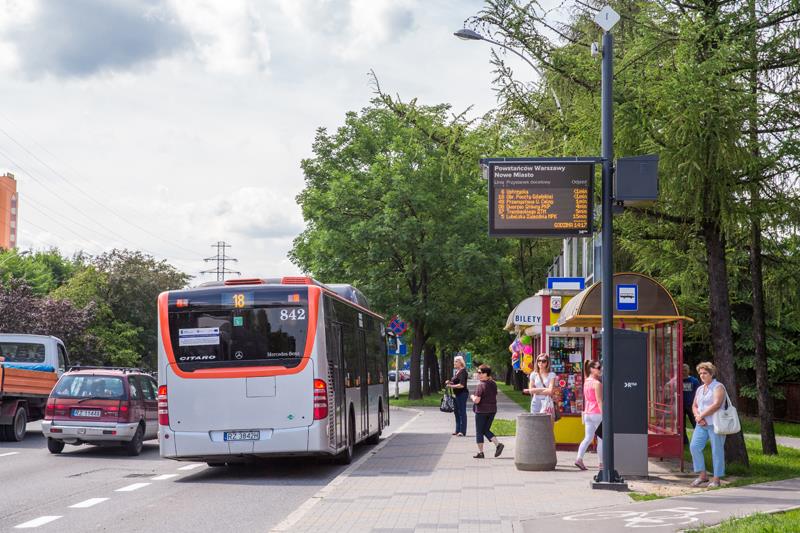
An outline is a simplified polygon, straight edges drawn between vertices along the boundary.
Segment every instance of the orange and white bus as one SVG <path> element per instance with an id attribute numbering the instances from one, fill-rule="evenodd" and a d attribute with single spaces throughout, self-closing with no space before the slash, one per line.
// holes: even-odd
<path id="1" fill-rule="evenodd" d="M 281 279 L 240 279 L 206 283 L 196 288 L 162 293 L 158 301 L 159 351 L 158 358 L 160 456 L 176 460 L 203 461 L 215 466 L 256 457 L 303 455 L 328 455 L 348 464 L 358 442 L 377 443 L 383 429 L 389 422 L 386 336 L 382 317 L 370 311 L 365 297 L 350 285 L 325 285 L 306 277 L 285 277 Z"/>

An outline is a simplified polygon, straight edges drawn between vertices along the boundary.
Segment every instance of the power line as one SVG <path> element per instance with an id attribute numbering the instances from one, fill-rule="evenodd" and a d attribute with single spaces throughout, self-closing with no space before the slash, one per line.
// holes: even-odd
<path id="1" fill-rule="evenodd" d="M 226 262 L 238 262 L 238 259 L 230 257 L 226 255 L 226 249 L 233 247 L 223 241 L 219 241 L 215 244 L 210 246 L 217 249 L 217 255 L 204 259 L 205 262 L 216 262 L 216 268 L 203 271 L 201 271 L 201 274 L 216 274 L 217 281 L 224 281 L 226 274 L 236 274 L 241 276 L 241 272 L 231 270 L 226 268 Z"/>
<path id="2" fill-rule="evenodd" d="M 163 237 L 135 223 L 130 220 L 96 199 L 61 173 L 40 158 L 11 135 L 4 129 L 0 126 L 0 131 L 34 159 L 84 196 L 99 206 L 115 216 L 124 222 L 171 246 L 177 247 L 192 254 L 196 252 Z M 11 121 L 4 117 L 9 124 Z M 38 144 L 34 139 L 34 144 Z M 10 161 L 12 159 L 6 155 Z M 15 165 L 19 166 L 16 162 Z"/>

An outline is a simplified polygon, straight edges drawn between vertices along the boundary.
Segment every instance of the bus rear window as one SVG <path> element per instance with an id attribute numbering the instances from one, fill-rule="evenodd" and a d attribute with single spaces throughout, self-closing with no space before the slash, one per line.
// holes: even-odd
<path id="1" fill-rule="evenodd" d="M 170 304 L 169 320 L 171 341 L 177 364 L 181 370 L 190 371 L 200 368 L 212 368 L 246 366 L 264 366 L 277 365 L 289 367 L 297 366 L 304 354 L 309 317 L 305 297 L 283 303 L 277 303 L 274 298 L 257 298 L 240 300 L 225 297 L 212 303 L 213 299 L 205 298 L 201 305 L 193 306 L 189 304 L 192 294 L 188 291 L 177 297 L 187 301 L 186 311 Z"/>

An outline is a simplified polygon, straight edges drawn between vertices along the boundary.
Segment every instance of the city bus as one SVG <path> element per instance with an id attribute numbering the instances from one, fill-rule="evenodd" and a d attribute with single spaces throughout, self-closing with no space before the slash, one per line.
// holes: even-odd
<path id="1" fill-rule="evenodd" d="M 371 311 L 364 295 L 350 285 L 325 285 L 307 277 L 285 277 L 278 279 L 239 279 L 205 283 L 196 288 L 161 293 L 158 300 L 158 403 L 160 456 L 174 460 L 206 462 L 213 467 L 260 457 L 307 455 L 329 456 L 344 464 L 351 462 L 355 445 L 363 441 L 374 445 L 389 422 L 387 347 L 383 317 Z"/>

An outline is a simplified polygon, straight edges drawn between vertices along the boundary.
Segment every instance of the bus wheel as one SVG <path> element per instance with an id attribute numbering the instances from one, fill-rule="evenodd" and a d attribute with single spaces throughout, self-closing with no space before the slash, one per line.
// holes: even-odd
<path id="1" fill-rule="evenodd" d="M 354 455 L 355 433 L 355 423 L 354 416 L 350 415 L 347 431 L 347 446 L 344 451 L 340 452 L 336 457 L 336 463 L 346 465 L 351 463 Z"/>
<path id="2" fill-rule="evenodd" d="M 382 432 L 382 428 L 384 427 L 383 414 L 382 404 L 379 408 L 378 417 L 378 429 L 376 433 L 370 436 L 366 439 L 366 443 L 370 445 L 376 445 L 379 443 Z"/>

